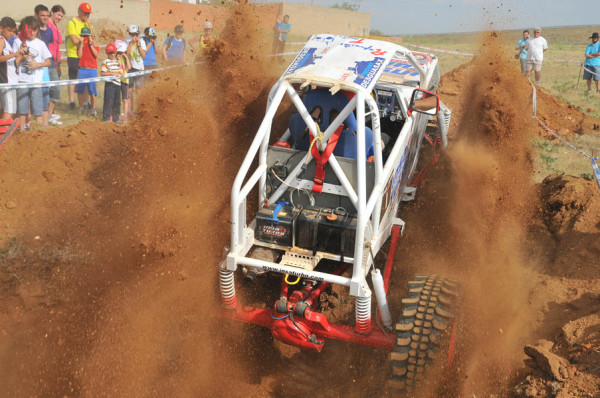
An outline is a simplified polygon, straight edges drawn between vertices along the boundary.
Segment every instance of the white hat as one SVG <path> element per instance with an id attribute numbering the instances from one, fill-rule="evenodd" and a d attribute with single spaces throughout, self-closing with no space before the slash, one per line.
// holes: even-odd
<path id="1" fill-rule="evenodd" d="M 213 27 L 212 23 L 208 21 L 205 21 L 203 27 L 205 29 L 212 29 Z"/>
<path id="2" fill-rule="evenodd" d="M 139 27 L 137 25 L 133 24 L 129 26 L 129 33 L 134 33 L 139 34 L 140 32 Z"/>
<path id="3" fill-rule="evenodd" d="M 116 47 L 118 52 L 126 52 L 128 47 L 127 43 L 121 40 L 116 40 L 114 44 L 115 44 Z"/>

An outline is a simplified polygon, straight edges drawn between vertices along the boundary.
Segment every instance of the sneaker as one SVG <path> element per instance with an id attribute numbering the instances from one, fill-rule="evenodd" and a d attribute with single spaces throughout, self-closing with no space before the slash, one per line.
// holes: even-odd
<path id="1" fill-rule="evenodd" d="M 28 123 L 26 124 L 25 125 L 23 129 L 25 131 L 29 131 L 31 129 L 31 125 Z"/>
<path id="2" fill-rule="evenodd" d="M 91 116 L 95 117 L 97 116 L 97 112 L 96 109 L 91 109 L 90 114 Z"/>
<path id="3" fill-rule="evenodd" d="M 69 109 L 72 111 L 74 111 L 76 108 L 75 102 L 70 102 L 69 105 Z"/>
<path id="4" fill-rule="evenodd" d="M 50 117 L 48 121 L 50 125 L 57 126 L 63 125 L 63 122 L 62 122 L 58 120 Z"/>
<path id="5" fill-rule="evenodd" d="M 83 106 L 83 108 L 87 110 L 91 109 L 91 104 L 89 102 L 85 102 Z"/>
<path id="6" fill-rule="evenodd" d="M 50 116 L 50 119 L 59 120 L 61 119 L 61 115 L 54 113 Z"/>
<path id="7" fill-rule="evenodd" d="M 123 117 L 121 118 L 123 119 L 121 119 L 123 123 L 127 123 L 128 122 L 128 118 L 125 116 Z"/>

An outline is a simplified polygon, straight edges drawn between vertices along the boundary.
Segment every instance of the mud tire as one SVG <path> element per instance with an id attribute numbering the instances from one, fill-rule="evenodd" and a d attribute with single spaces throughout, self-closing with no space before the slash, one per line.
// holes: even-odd
<path id="1" fill-rule="evenodd" d="M 395 327 L 396 340 L 394 346 L 394 350 L 390 355 L 392 373 L 391 378 L 388 382 L 388 390 L 391 395 L 404 395 L 414 391 L 425 377 L 428 370 L 435 366 L 444 366 L 448 358 L 446 354 L 455 330 L 454 308 L 458 294 L 458 284 L 453 280 L 435 275 L 416 275 L 413 281 L 408 282 L 409 291 L 406 298 L 402 300 L 402 313 Z"/>

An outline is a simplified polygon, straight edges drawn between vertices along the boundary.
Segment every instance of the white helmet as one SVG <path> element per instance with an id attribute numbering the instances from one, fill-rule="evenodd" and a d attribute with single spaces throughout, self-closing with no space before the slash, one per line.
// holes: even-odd
<path id="1" fill-rule="evenodd" d="M 208 21 L 205 21 L 203 27 L 205 29 L 212 29 L 213 27 L 212 23 Z"/>
<path id="2" fill-rule="evenodd" d="M 121 40 L 116 40 L 114 44 L 115 44 L 116 47 L 118 52 L 126 52 L 128 47 L 127 43 Z"/>
<path id="3" fill-rule="evenodd" d="M 129 33 L 133 33 L 138 34 L 140 33 L 139 27 L 137 25 L 133 24 L 129 26 Z"/>

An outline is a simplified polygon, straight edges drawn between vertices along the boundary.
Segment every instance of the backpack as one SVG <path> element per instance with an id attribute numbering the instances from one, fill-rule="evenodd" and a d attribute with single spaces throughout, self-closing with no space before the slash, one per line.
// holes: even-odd
<path id="1" fill-rule="evenodd" d="M 171 47 L 174 36 L 169 36 L 167 39 L 167 44 L 166 51 L 168 52 Z M 184 46 L 184 51 L 186 48 L 186 42 L 184 38 L 182 37 L 183 44 Z"/>

